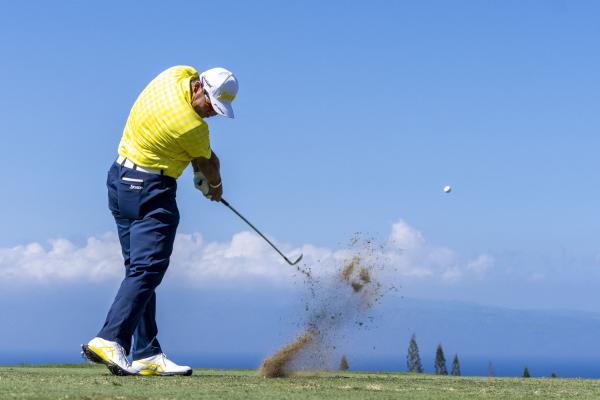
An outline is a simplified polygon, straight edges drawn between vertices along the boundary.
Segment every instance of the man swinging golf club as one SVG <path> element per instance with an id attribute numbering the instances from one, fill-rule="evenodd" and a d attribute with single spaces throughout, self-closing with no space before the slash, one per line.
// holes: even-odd
<path id="1" fill-rule="evenodd" d="M 208 126 L 204 119 L 219 114 L 233 119 L 232 103 L 238 91 L 238 81 L 231 72 L 223 68 L 212 68 L 200 74 L 193 68 L 188 66 L 175 66 L 159 74 L 141 93 L 132 107 L 118 149 L 119 156 L 109 169 L 107 182 L 109 206 L 117 225 L 125 268 L 125 276 L 99 333 L 86 345 L 82 345 L 83 353 L 89 360 L 106 365 L 113 375 L 192 375 L 192 369 L 187 366 L 180 366 L 168 359 L 161 349 L 157 336 L 155 289 L 160 283 L 168 267 L 180 215 L 176 203 L 176 180 L 191 161 L 194 171 L 194 184 L 206 197 L 214 201 L 220 201 L 223 189 L 220 174 L 219 160 L 210 147 Z M 129 362 L 130 349 L 133 362 Z"/>

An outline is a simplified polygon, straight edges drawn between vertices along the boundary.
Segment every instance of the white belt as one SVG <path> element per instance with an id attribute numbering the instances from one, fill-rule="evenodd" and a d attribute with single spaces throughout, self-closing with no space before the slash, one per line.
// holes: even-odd
<path id="1" fill-rule="evenodd" d="M 143 172 L 153 174 L 162 175 L 164 174 L 164 170 L 148 168 L 144 168 L 136 165 L 130 160 L 124 157 L 120 156 L 117 157 L 116 163 L 130 169 L 132 169 Z"/>

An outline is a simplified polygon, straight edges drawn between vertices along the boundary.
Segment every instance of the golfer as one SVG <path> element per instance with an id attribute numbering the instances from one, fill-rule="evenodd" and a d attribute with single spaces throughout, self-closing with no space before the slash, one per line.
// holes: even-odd
<path id="1" fill-rule="evenodd" d="M 193 68 L 188 66 L 175 66 L 159 74 L 141 93 L 131 109 L 118 149 L 118 157 L 109 169 L 107 182 L 109 208 L 116 222 L 125 268 L 125 275 L 101 330 L 87 345 L 82 345 L 83 353 L 89 360 L 106 365 L 113 375 L 192 375 L 192 369 L 187 366 L 180 366 L 168 359 L 161 349 L 157 336 L 155 288 L 160 284 L 168 267 L 179 219 L 176 197 L 177 179 L 190 162 L 193 166 L 195 187 L 212 201 L 220 201 L 223 189 L 219 160 L 211 149 L 206 119 L 217 114 L 233 118 L 232 102 L 238 91 L 237 78 L 225 68 L 212 68 L 200 74 Z M 131 351 L 132 363 L 128 358 Z"/>

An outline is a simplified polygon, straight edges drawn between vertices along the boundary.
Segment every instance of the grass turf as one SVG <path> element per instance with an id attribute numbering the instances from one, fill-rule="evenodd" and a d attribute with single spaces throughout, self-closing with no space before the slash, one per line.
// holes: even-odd
<path id="1" fill-rule="evenodd" d="M 257 376 L 256 371 L 244 370 L 214 370 L 196 369 L 191 377 L 117 377 L 108 374 L 108 370 L 102 366 L 72 365 L 53 365 L 49 366 L 28 366 L 0 367 L 0 399 L 239 399 L 345 399 L 462 399 L 600 399 L 600 381 L 579 379 L 448 377 L 418 374 L 346 372 L 323 372 L 290 378 L 266 379 Z"/>

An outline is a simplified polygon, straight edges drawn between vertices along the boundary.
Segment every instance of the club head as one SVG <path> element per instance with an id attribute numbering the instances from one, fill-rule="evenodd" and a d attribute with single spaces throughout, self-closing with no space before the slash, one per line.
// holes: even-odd
<path id="1" fill-rule="evenodd" d="M 299 263 L 303 257 L 303 254 L 299 254 L 301 255 L 293 262 L 290 262 L 286 257 L 286 262 L 287 260 L 289 264 L 293 266 Z"/>

